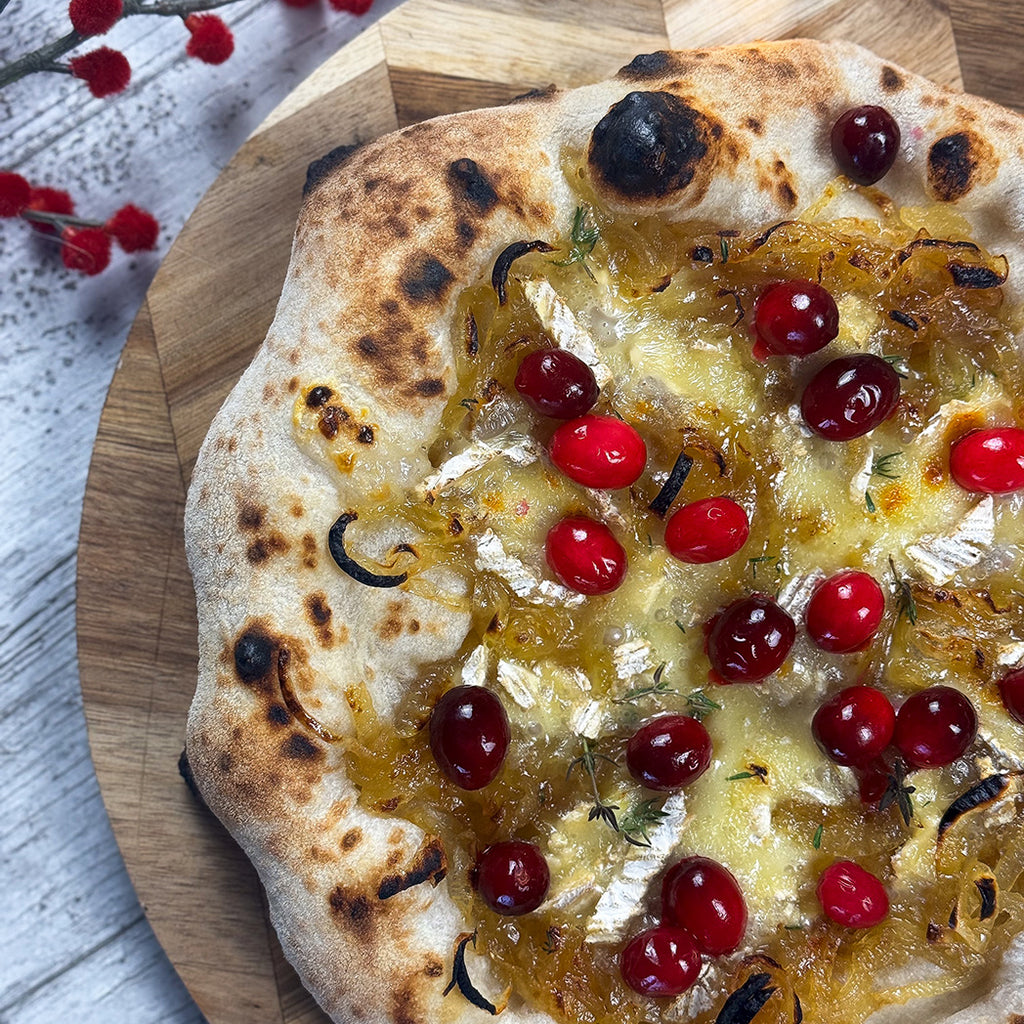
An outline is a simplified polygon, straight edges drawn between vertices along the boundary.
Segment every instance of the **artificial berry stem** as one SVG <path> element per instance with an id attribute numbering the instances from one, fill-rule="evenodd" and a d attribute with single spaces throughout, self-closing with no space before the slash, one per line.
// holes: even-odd
<path id="1" fill-rule="evenodd" d="M 82 218 L 73 215 L 26 209 L 19 215 L 24 219 L 31 222 L 36 221 L 60 228 L 68 225 L 88 227 L 102 227 L 104 222 L 93 219 Z"/>

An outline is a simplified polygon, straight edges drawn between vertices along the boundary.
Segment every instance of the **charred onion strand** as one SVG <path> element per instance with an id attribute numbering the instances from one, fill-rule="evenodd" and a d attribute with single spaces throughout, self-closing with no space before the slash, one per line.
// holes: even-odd
<path id="1" fill-rule="evenodd" d="M 1009 777 L 1004 774 L 997 774 L 987 777 L 957 798 L 944 813 L 938 825 L 937 836 L 940 841 L 948 829 L 963 815 L 982 806 L 988 805 L 1003 795 L 1009 784 Z"/>
<path id="2" fill-rule="evenodd" d="M 760 235 L 755 238 L 753 244 L 753 250 L 760 248 L 766 243 L 773 233 L 785 226 L 795 223 L 793 220 L 783 220 L 771 226 Z"/>
<path id="3" fill-rule="evenodd" d="M 458 987 L 459 991 L 470 1003 L 492 1015 L 497 1015 L 501 1011 L 475 988 L 470 979 L 465 962 L 465 952 L 467 944 L 472 941 L 475 945 L 476 932 L 461 936 L 457 943 L 454 956 L 452 978 L 443 992 L 443 996 L 447 996 L 453 988 Z"/>
<path id="4" fill-rule="evenodd" d="M 282 697 L 289 712 L 312 732 L 322 739 L 328 742 L 333 742 L 340 738 L 332 733 L 315 718 L 307 712 L 298 699 L 288 677 L 288 667 L 290 660 L 290 655 L 288 649 L 283 647 L 278 651 L 277 668 L 278 682 Z"/>
<path id="5" fill-rule="evenodd" d="M 733 298 L 737 311 L 737 316 L 729 326 L 733 327 L 737 326 L 745 317 L 745 311 L 741 299 L 736 291 L 728 288 L 720 288 L 717 293 L 720 298 L 728 294 Z"/>
<path id="6" fill-rule="evenodd" d="M 760 1011 L 777 988 L 769 985 L 772 976 L 767 973 L 757 973 L 750 976 L 741 987 L 729 996 L 715 1020 L 715 1024 L 749 1024 Z"/>
<path id="7" fill-rule="evenodd" d="M 901 264 L 913 254 L 913 250 L 922 247 L 927 248 L 964 249 L 979 252 L 979 246 L 972 242 L 941 239 L 939 238 L 926 237 L 915 239 L 898 252 L 898 262 Z"/>
<path id="8" fill-rule="evenodd" d="M 972 265 L 959 262 L 949 262 L 948 268 L 956 286 L 968 289 L 986 289 L 1001 286 L 1006 280 L 1009 268 L 1001 274 L 985 266 Z"/>
<path id="9" fill-rule="evenodd" d="M 975 885 L 978 890 L 981 900 L 980 920 L 987 920 L 995 915 L 997 906 L 997 889 L 995 877 L 989 876 L 983 876 L 975 880 Z"/>
<path id="10" fill-rule="evenodd" d="M 504 305 L 507 299 L 506 285 L 508 276 L 512 263 L 519 258 L 531 252 L 550 252 L 555 251 L 555 247 L 541 240 L 515 242 L 506 247 L 499 255 L 494 264 L 491 281 L 498 298 L 500 305 Z"/>
<path id="11" fill-rule="evenodd" d="M 368 586 L 383 588 L 395 587 L 405 582 L 408 574 L 403 572 L 395 575 L 383 575 L 375 573 L 356 563 L 346 552 L 344 546 L 344 535 L 348 525 L 359 517 L 356 512 L 347 512 L 340 515 L 330 529 L 328 536 L 328 547 L 333 558 L 340 569 L 356 581 Z"/>
<path id="12" fill-rule="evenodd" d="M 894 309 L 889 311 L 889 315 L 890 319 L 916 332 L 920 327 L 919 323 L 914 317 L 899 310 Z"/>
<path id="13" fill-rule="evenodd" d="M 693 460 L 682 451 L 677 458 L 669 476 L 656 496 L 649 505 L 649 509 L 660 517 L 664 517 L 673 502 L 681 489 L 693 465 Z"/>

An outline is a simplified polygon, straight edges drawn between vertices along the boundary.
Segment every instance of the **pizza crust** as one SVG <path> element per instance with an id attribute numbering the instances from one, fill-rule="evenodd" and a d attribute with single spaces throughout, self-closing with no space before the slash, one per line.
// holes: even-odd
<path id="1" fill-rule="evenodd" d="M 751 229 L 793 216 L 817 198 L 835 173 L 826 138 L 835 116 L 852 105 L 880 101 L 907 127 L 899 158 L 883 185 L 902 203 L 950 202 L 992 252 L 1007 254 L 1011 273 L 1004 289 L 1013 302 L 1022 299 L 1024 192 L 1019 186 L 1024 130 L 1021 119 L 988 102 L 942 89 L 851 44 L 796 41 L 637 57 L 612 80 L 570 92 L 547 91 L 500 108 L 439 118 L 354 149 L 336 150 L 312 166 L 277 315 L 262 346 L 214 421 L 195 468 L 184 525 L 199 614 L 199 682 L 188 723 L 187 754 L 202 795 L 252 859 L 266 888 L 272 921 L 303 981 L 335 1021 L 411 1024 L 482 1020 L 489 1016 L 455 995 L 444 1000 L 455 941 L 470 928 L 446 893 L 444 852 L 415 825 L 362 810 L 343 768 L 342 743 L 325 741 L 296 718 L 287 691 L 334 737 L 352 732 L 351 694 L 358 692 L 384 717 L 424 664 L 455 655 L 468 630 L 468 616 L 402 591 L 365 588 L 336 570 L 325 542 L 338 513 L 425 479 L 433 470 L 426 453 L 454 383 L 453 307 L 461 288 L 487 277 L 497 254 L 512 240 L 566 234 L 576 202 L 563 168 L 566 153 L 582 157 L 591 181 L 609 207 Z M 317 384 L 332 389 L 338 435 L 349 439 L 352 457 L 342 472 L 295 439 L 296 399 Z M 1024 992 L 1007 969 L 991 999 L 993 1022 L 1024 1012 Z M 358 522 L 361 550 L 384 560 L 397 538 L 374 522 Z M 643 125 L 660 127 L 672 141 L 666 158 L 646 159 Z M 504 1017 L 515 1024 L 550 1022 L 513 998 Z M 471 975 L 486 993 L 501 989 L 478 958 Z M 837 201 L 836 214 L 856 213 L 863 200 L 852 192 Z M 457 592 L 461 581 L 437 575 L 436 585 Z M 242 668 L 235 655 L 244 636 Z"/>

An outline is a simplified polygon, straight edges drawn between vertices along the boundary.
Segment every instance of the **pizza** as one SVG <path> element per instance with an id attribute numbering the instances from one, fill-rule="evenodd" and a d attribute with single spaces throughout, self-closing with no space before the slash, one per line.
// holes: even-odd
<path id="1" fill-rule="evenodd" d="M 505 107 L 439 118 L 358 147 L 338 147 L 310 166 L 287 278 L 269 334 L 213 423 L 194 471 L 184 523 L 199 615 L 199 681 L 187 728 L 187 762 L 202 795 L 258 868 L 280 943 L 308 988 L 337 1023 L 430 1024 L 503 1018 L 524 1024 L 940 1020 L 1007 1023 L 1024 1019 L 1024 851 L 1019 796 L 1024 756 L 1024 381 L 1021 338 L 1024 327 L 1024 122 L 996 105 L 938 87 L 851 44 L 793 41 L 639 56 L 600 85 L 531 93 Z"/>

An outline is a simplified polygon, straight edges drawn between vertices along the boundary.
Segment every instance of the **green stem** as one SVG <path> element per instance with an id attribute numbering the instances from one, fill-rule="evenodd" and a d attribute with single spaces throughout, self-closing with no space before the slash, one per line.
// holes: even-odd
<path id="1" fill-rule="evenodd" d="M 103 227 L 103 222 L 77 217 L 73 215 L 61 214 L 45 211 L 26 210 L 21 213 L 22 218 L 32 222 L 45 223 L 60 228 L 70 225 L 88 227 Z"/>
<path id="2" fill-rule="evenodd" d="M 194 13 L 213 9 L 238 2 L 238 0 L 157 0 L 153 2 L 146 3 L 141 0 L 124 0 L 124 17 L 139 14 L 146 14 L 164 16 L 182 16 Z"/>

